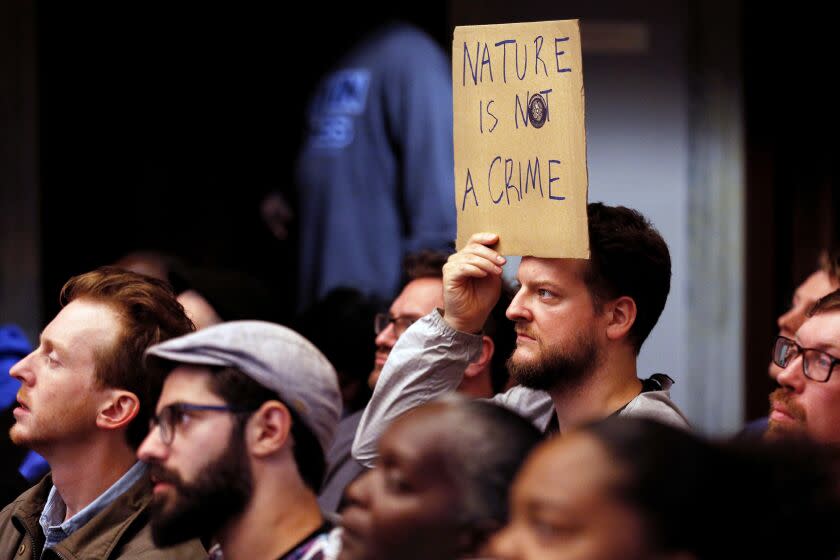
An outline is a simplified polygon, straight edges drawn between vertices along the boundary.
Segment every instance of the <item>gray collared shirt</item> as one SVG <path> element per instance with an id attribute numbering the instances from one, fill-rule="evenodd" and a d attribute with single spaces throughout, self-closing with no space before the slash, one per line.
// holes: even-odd
<path id="1" fill-rule="evenodd" d="M 46 539 L 44 546 L 44 550 L 54 546 L 71 535 L 118 498 L 144 476 L 147 471 L 147 467 L 144 463 L 137 461 L 124 475 L 102 494 L 72 517 L 64 521 L 66 513 L 66 505 L 55 486 L 51 488 L 47 501 L 39 521 Z"/>

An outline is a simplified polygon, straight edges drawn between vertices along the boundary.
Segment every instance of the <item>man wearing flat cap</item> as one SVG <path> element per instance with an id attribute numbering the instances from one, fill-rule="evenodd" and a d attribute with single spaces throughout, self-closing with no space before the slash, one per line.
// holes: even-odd
<path id="1" fill-rule="evenodd" d="M 138 457 L 149 465 L 154 488 L 152 507 L 152 534 L 157 545 L 166 546 L 198 536 L 218 542 L 226 560 L 322 559 L 331 527 L 322 516 L 315 498 L 323 477 L 325 450 L 329 448 L 340 416 L 341 400 L 336 374 L 327 359 L 303 337 L 282 326 L 259 321 L 234 321 L 218 325 L 150 347 L 147 359 L 169 370 L 152 422 L 153 427 L 138 451 Z"/>

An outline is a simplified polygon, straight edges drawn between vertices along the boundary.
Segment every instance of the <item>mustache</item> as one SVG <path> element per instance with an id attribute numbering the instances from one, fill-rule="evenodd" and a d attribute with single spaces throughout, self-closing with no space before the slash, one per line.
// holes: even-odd
<path id="1" fill-rule="evenodd" d="M 795 419 L 799 421 L 805 421 L 806 417 L 806 413 L 803 407 L 794 401 L 791 392 L 783 388 L 779 388 L 772 392 L 769 397 L 771 407 L 775 404 L 779 404 L 783 406 L 790 415 Z"/>
<path id="2" fill-rule="evenodd" d="M 156 481 L 171 484 L 176 487 L 183 486 L 183 482 L 178 474 L 163 467 L 162 465 L 152 464 L 149 467 L 149 476 Z"/>
<path id="3" fill-rule="evenodd" d="M 516 335 L 523 335 L 536 340 L 537 337 L 528 327 L 522 326 L 518 323 L 514 326 Z"/>

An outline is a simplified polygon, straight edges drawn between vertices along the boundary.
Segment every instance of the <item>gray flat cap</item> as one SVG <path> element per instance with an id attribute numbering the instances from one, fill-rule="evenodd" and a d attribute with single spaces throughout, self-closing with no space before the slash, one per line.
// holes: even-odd
<path id="1" fill-rule="evenodd" d="M 314 345 L 297 333 L 283 326 L 263 321 L 233 321 L 212 326 L 150 347 L 145 356 L 152 356 L 182 364 L 229 367 L 239 370 L 260 384 L 276 392 L 287 405 L 294 408 L 302 420 L 317 438 L 325 455 L 330 447 L 340 418 L 342 402 L 336 373 L 332 365 Z"/>

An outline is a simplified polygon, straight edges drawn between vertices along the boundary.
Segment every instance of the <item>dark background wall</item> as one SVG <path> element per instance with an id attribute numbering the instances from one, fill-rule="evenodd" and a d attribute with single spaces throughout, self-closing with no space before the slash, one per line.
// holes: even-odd
<path id="1" fill-rule="evenodd" d="M 819 251 L 840 241 L 840 187 L 838 183 L 837 150 L 837 97 L 833 91 L 832 58 L 836 50 L 833 26 L 828 18 L 821 16 L 821 5 L 815 2 L 798 3 L 795 12 L 766 10 L 766 5 L 748 1 L 743 24 L 747 224 L 745 344 L 748 418 L 767 414 L 767 393 L 771 387 L 766 371 L 772 338 L 778 331 L 775 320 L 790 304 L 793 291 L 816 267 Z"/>
<path id="2" fill-rule="evenodd" d="M 234 268 L 264 279 L 278 294 L 291 296 L 294 291 L 295 265 L 294 236 L 284 245 L 271 236 L 260 220 L 258 203 L 267 192 L 278 189 L 294 202 L 293 164 L 302 133 L 306 101 L 318 78 L 334 64 L 351 43 L 368 30 L 398 15 L 417 22 L 440 37 L 445 28 L 445 4 L 437 9 L 378 9 L 359 14 L 358 6 L 338 8 L 313 3 L 296 7 L 295 18 L 275 2 L 250 8 L 211 7 L 207 3 L 188 8 L 176 2 L 159 8 L 119 3 L 71 4 L 41 1 L 37 11 L 37 34 L 40 53 L 41 172 L 45 311 L 48 316 L 56 310 L 56 295 L 62 283 L 72 275 L 112 261 L 129 250 L 154 249 L 175 253 L 199 265 Z"/>
<path id="3" fill-rule="evenodd" d="M 4 216 L 0 251 L 1 321 L 16 321 L 36 329 L 55 312 L 58 288 L 69 276 L 108 262 L 130 249 L 153 248 L 180 253 L 197 263 L 237 268 L 262 277 L 280 293 L 293 293 L 294 252 L 270 237 L 259 221 L 256 205 L 265 192 L 274 188 L 292 194 L 294 152 L 300 139 L 306 97 L 317 79 L 364 28 L 389 15 L 378 8 L 336 8 L 314 3 L 299 6 L 293 19 L 283 6 L 220 8 L 114 3 L 82 4 L 0 0 L 0 202 Z M 833 29 L 815 1 L 798 3 L 795 12 L 773 13 L 762 2 L 742 2 L 741 41 L 732 51 L 742 53 L 746 168 L 744 374 L 748 417 L 766 411 L 768 344 L 776 330 L 775 318 L 788 304 L 793 288 L 813 269 L 818 250 L 840 235 L 835 135 L 836 112 L 831 82 Z M 418 5 L 409 16 L 433 33 L 448 49 L 452 25 L 472 21 L 467 1 Z M 532 13 L 553 13 L 559 8 L 553 1 L 518 4 L 488 2 L 484 18 L 533 19 Z M 656 3 L 612 3 L 614 13 L 632 16 L 634 6 L 646 12 Z M 686 45 L 691 48 L 692 25 L 702 25 L 690 19 Z"/>

